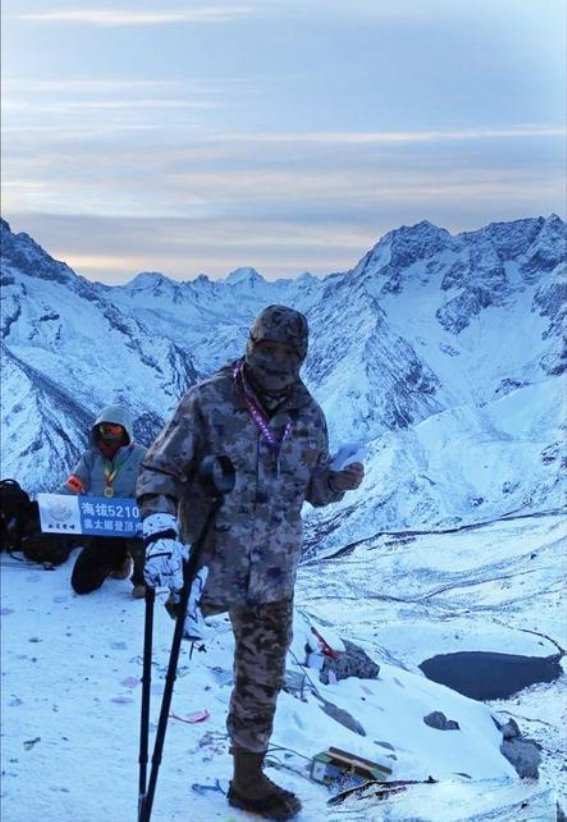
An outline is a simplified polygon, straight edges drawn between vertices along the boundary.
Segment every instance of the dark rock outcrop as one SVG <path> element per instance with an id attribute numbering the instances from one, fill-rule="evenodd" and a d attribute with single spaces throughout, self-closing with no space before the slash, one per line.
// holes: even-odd
<path id="1" fill-rule="evenodd" d="M 324 663 L 319 675 L 319 680 L 325 684 L 329 684 L 329 673 L 332 671 L 337 680 L 345 679 L 349 677 L 355 677 L 363 679 L 377 679 L 379 675 L 379 665 L 369 658 L 365 651 L 350 641 L 343 640 L 346 650 L 338 659 L 333 659 L 329 657 L 325 657 Z"/>
<path id="2" fill-rule="evenodd" d="M 512 719 L 502 725 L 495 718 L 494 720 L 497 726 L 502 733 L 503 739 L 499 749 L 503 755 L 513 766 L 521 778 L 534 779 L 539 779 L 539 766 L 541 762 L 541 747 L 536 741 L 523 737 L 517 723 Z"/>
<path id="3" fill-rule="evenodd" d="M 434 711 L 424 717 L 423 718 L 423 722 L 430 727 L 439 730 L 459 730 L 460 727 L 457 721 L 448 719 L 442 711 Z"/>

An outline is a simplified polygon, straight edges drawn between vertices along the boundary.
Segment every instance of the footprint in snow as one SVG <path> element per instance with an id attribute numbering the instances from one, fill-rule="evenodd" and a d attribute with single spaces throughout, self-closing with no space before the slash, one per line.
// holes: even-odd
<path id="1" fill-rule="evenodd" d="M 127 688 L 132 689 L 136 687 L 140 684 L 140 679 L 132 676 L 130 676 L 123 680 L 122 680 L 120 684 Z"/>

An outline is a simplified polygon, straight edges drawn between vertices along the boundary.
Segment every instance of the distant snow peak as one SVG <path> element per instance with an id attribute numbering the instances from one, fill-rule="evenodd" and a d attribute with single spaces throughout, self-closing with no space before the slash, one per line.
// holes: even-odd
<path id="1" fill-rule="evenodd" d="M 252 285 L 258 283 L 264 283 L 266 282 L 262 276 L 252 267 L 241 267 L 234 270 L 228 275 L 224 281 L 225 282 L 230 285 L 237 285 L 248 284 Z"/>
<path id="2" fill-rule="evenodd" d="M 457 251 L 458 243 L 446 229 L 438 227 L 426 220 L 412 226 L 403 226 L 388 233 L 362 258 L 353 271 L 353 276 L 366 278 L 369 292 L 376 296 L 384 296 L 401 293 L 406 282 L 417 278 L 422 284 L 426 284 L 430 278 L 436 278 L 446 265 L 446 251 Z"/>
<path id="3" fill-rule="evenodd" d="M 167 287 L 168 286 L 172 287 L 175 284 L 166 276 L 159 272 L 151 272 L 140 272 L 131 280 L 127 283 L 125 287 L 132 290 L 142 290 Z"/>
<path id="4" fill-rule="evenodd" d="M 391 265 L 400 268 L 408 267 L 418 260 L 429 259 L 441 251 L 452 246 L 455 242 L 448 231 L 433 224 L 426 220 L 424 220 L 413 226 L 404 226 L 391 232 Z"/>

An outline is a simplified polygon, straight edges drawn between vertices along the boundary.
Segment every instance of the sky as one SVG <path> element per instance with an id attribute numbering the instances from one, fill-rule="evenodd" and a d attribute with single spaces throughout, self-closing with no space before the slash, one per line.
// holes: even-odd
<path id="1" fill-rule="evenodd" d="M 140 271 L 157 271 L 184 281 L 202 273 L 218 278 L 241 266 L 253 266 L 267 279 L 349 270 L 387 231 L 427 219 L 456 233 L 499 221 L 556 213 L 565 218 L 566 61 L 564 0 L 296 0 L 165 0 L 156 5 L 155 0 L 3 0 L 2 7 L 2 212 L 14 231 L 26 231 L 50 253 L 87 278 L 115 284 L 128 281 Z"/>

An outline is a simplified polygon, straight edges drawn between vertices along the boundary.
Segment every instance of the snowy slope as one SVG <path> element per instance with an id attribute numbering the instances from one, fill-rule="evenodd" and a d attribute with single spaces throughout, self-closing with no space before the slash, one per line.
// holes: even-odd
<path id="1" fill-rule="evenodd" d="M 2 809 L 5 822 L 51 822 L 135 819 L 138 778 L 137 768 L 144 603 L 130 599 L 128 582 L 108 581 L 100 591 L 88 597 L 75 596 L 68 587 L 71 561 L 51 573 L 3 558 L 2 564 L 3 674 L 2 701 Z M 388 637 L 370 628 L 388 624 L 385 612 L 369 621 L 368 601 L 363 597 L 356 622 L 347 598 L 333 601 L 333 623 L 345 637 L 354 633 L 381 666 L 378 680 L 347 679 L 323 686 L 314 670 L 301 667 L 308 627 L 304 614 L 313 607 L 310 569 L 301 572 L 293 649 L 287 667 L 293 674 L 307 674 L 303 700 L 286 692 L 279 701 L 271 757 L 302 772 L 314 755 L 330 744 L 389 766 L 394 779 L 439 780 L 438 786 L 417 786 L 383 803 L 369 797 L 333 807 L 326 804 L 332 793 L 291 770 L 270 771 L 271 775 L 301 795 L 305 806 L 297 822 L 336 820 L 418 819 L 445 822 L 477 818 L 508 819 L 509 808 L 521 806 L 542 814 L 523 818 L 553 820 L 561 752 L 544 764 L 541 783 L 523 784 L 498 749 L 502 738 L 491 716 L 503 723 L 509 717 L 430 681 L 391 657 L 382 643 L 400 652 L 410 665 L 417 649 L 405 649 L 394 621 Z M 228 623 L 222 616 L 209 620 L 207 651 L 190 655 L 184 642 L 154 809 L 155 822 L 245 820 L 247 816 L 229 808 L 221 792 L 192 790 L 193 783 L 213 787 L 217 778 L 225 788 L 231 770 L 224 724 L 230 691 L 232 640 Z M 173 624 L 159 603 L 156 611 L 151 723 L 153 741 L 163 687 Z M 321 710 L 321 698 L 346 711 L 364 728 L 365 736 L 348 729 Z M 427 726 L 422 718 L 435 710 L 458 722 L 460 730 L 442 731 Z M 424 652 L 447 647 L 441 632 L 427 637 Z M 478 632 L 475 648 L 493 648 L 493 637 Z M 508 647 L 530 652 L 519 630 Z M 531 532 L 532 545 L 545 542 L 548 526 Z M 455 566 L 468 548 L 453 537 Z M 210 715 L 200 723 L 184 722 L 203 709 Z M 448 635 L 467 624 L 455 614 Z M 330 613 L 332 598 L 316 604 Z M 417 543 L 416 548 L 427 554 L 428 545 Z M 338 585 L 345 574 L 333 574 Z M 342 566 L 351 575 L 352 564 Z M 418 605 L 411 611 L 419 619 Z"/>
<path id="2" fill-rule="evenodd" d="M 509 699 L 488 703 L 516 721 L 525 733 L 543 745 L 543 783 L 560 792 L 564 810 L 566 804 L 564 772 L 567 712 L 565 699 L 567 620 L 563 598 L 567 533 L 564 515 L 518 517 L 449 533 L 394 533 L 378 535 L 328 559 L 315 558 L 301 567 L 296 594 L 299 603 L 325 625 L 328 621 L 343 638 L 361 645 L 377 662 L 389 662 L 415 672 L 420 664 L 436 655 L 481 651 L 530 657 L 561 657 L 562 676 L 556 683 L 532 685 Z M 460 810 L 450 802 L 447 807 L 448 818 L 466 820 L 476 818 L 462 793 L 456 792 L 463 804 Z M 412 819 L 409 803 L 384 819 Z M 426 806 L 434 821 L 446 818 L 434 803 Z M 554 814 L 530 815 L 527 811 L 520 819 L 555 819 Z M 513 813 L 491 816 L 487 819 L 514 819 Z M 359 819 L 381 819 L 371 815 L 371 804 L 367 818 L 362 812 Z M 416 815 L 422 818 L 423 806 Z"/>
<path id="3" fill-rule="evenodd" d="M 309 551 L 332 550 L 383 531 L 433 528 L 440 531 L 475 522 L 486 522 L 516 513 L 564 510 L 567 497 L 565 435 L 567 415 L 565 386 L 561 380 L 548 378 L 540 383 L 523 387 L 479 407 L 465 404 L 445 410 L 412 427 L 383 435 L 367 444 L 367 473 L 360 489 L 346 496 L 342 503 L 314 514 L 307 512 L 307 544 Z"/>

